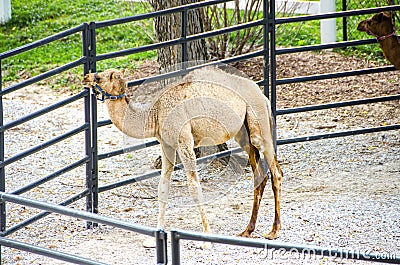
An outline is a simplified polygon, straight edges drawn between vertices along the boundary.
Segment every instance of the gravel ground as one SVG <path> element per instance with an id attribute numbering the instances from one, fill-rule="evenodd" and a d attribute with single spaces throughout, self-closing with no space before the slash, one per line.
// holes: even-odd
<path id="1" fill-rule="evenodd" d="M 400 131 L 378 133 L 280 146 L 278 154 L 285 176 L 282 189 L 282 229 L 279 241 L 366 252 L 376 251 L 400 257 Z M 14 239 L 49 248 L 93 258 L 111 264 L 155 264 L 155 250 L 142 247 L 144 236 L 101 225 L 97 229 L 86 230 L 84 221 L 53 214 L 9 236 Z M 221 169 L 212 164 L 200 167 L 203 188 L 208 202 L 206 206 L 212 229 L 216 234 L 235 235 L 244 229 L 250 216 L 252 197 L 252 182 L 249 167 L 238 172 L 237 168 Z M 278 118 L 279 138 L 284 138 L 370 126 L 399 123 L 399 102 L 393 102 L 284 116 Z M 339 100 L 347 100 L 369 96 L 398 93 L 400 84 L 398 72 L 361 77 L 310 83 L 282 87 L 278 93 L 278 107 L 283 108 Z M 315 256 L 300 257 L 292 253 L 215 244 L 211 250 L 200 250 L 196 242 L 182 242 L 181 259 L 183 264 L 367 264 L 370 262 L 353 261 Z M 155 226 L 158 208 L 156 194 L 157 179 L 151 179 L 139 184 L 131 185 L 100 194 L 99 210 L 102 215 L 144 225 Z M 13 164 L 7 168 L 6 190 L 10 192 L 79 159 L 84 155 L 83 133 Z M 8 157 L 69 130 L 83 123 L 82 103 L 78 102 L 17 127 L 6 133 L 6 153 Z M 153 170 L 152 163 L 159 156 L 158 146 L 100 161 L 99 166 L 100 185 L 111 183 Z M 196 208 L 191 206 L 187 193 L 184 176 L 179 171 L 173 177 L 170 203 L 167 212 L 167 229 L 175 228 L 200 231 L 202 226 Z M 326 71 L 368 67 L 372 63 L 331 53 L 316 54 L 306 53 L 300 58 L 295 56 L 282 60 L 283 68 L 278 70 L 280 77 L 292 76 L 294 70 L 284 62 L 296 60 L 299 70 L 295 74 L 304 75 L 324 67 Z M 33 86 L 6 96 L 4 100 L 6 121 L 10 121 L 67 97 L 65 93 L 59 95 L 44 87 Z M 57 203 L 85 188 L 85 168 L 81 167 L 23 195 L 32 198 Z M 44 257 L 3 247 L 1 261 L 5 264 L 65 264 Z M 101 153 L 127 146 L 127 139 L 112 125 L 99 129 L 99 148 Z M 255 237 L 259 237 L 268 232 L 273 220 L 273 196 L 269 185 L 260 210 Z M 8 227 L 40 211 L 7 203 Z M 250 76 L 256 79 L 260 71 L 260 61 L 250 61 L 247 66 Z M 155 70 L 154 64 L 148 63 L 143 66 L 140 73 L 145 75 Z M 99 116 L 103 119 L 108 117 L 104 106 L 99 104 Z M 71 206 L 78 209 L 84 209 L 84 202 L 78 202 Z"/>

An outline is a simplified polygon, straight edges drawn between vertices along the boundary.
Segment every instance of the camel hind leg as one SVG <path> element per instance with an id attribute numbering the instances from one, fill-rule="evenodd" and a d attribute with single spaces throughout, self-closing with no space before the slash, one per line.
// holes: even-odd
<path id="1" fill-rule="evenodd" d="M 283 175 L 282 171 L 276 157 L 272 135 L 272 133 L 267 133 L 263 138 L 256 136 L 251 138 L 251 142 L 262 152 L 267 163 L 271 174 L 271 183 L 274 196 L 275 211 L 274 216 L 274 222 L 271 230 L 265 237 L 269 239 L 274 239 L 279 237 L 281 225 L 280 210 L 281 186 Z"/>
<path id="2" fill-rule="evenodd" d="M 274 147 L 272 132 L 273 122 L 270 111 L 264 115 L 269 121 L 261 124 L 253 116 L 251 112 L 248 111 L 245 122 L 245 131 L 241 130 L 238 137 L 242 137 L 243 139 L 238 141 L 239 143 L 245 139 L 248 151 L 254 174 L 255 185 L 254 192 L 254 197 L 252 215 L 248 226 L 245 231 L 240 235 L 245 236 L 249 236 L 254 230 L 259 206 L 267 180 L 266 171 L 260 162 L 258 152 L 262 152 L 265 160 L 271 173 L 271 182 L 274 195 L 275 212 L 274 221 L 271 231 L 265 236 L 269 239 L 274 239 L 278 237 L 281 226 L 280 211 L 281 186 L 283 175 L 277 160 Z M 243 138 L 243 133 L 248 138 Z M 268 106 L 269 101 L 266 100 Z M 255 167 L 258 170 L 254 170 Z"/>
<path id="3" fill-rule="evenodd" d="M 274 221 L 271 231 L 266 236 L 266 238 L 271 239 L 279 238 L 281 225 L 280 210 L 281 187 L 283 175 L 282 171 L 276 157 L 275 152 L 273 155 L 267 154 L 269 152 L 264 152 L 264 156 L 267 158 L 267 162 L 271 173 L 271 182 L 272 188 L 274 195 L 275 208 Z"/>
<path id="4" fill-rule="evenodd" d="M 252 211 L 249 223 L 244 231 L 239 234 L 239 236 L 250 237 L 251 233 L 255 230 L 256 223 L 259 209 L 265 186 L 267 182 L 268 178 L 266 170 L 262 160 L 260 160 L 260 155 L 258 150 L 255 146 L 251 144 L 249 137 L 249 130 L 246 121 L 244 125 L 235 137 L 235 139 L 245 152 L 248 154 L 254 177 L 254 193 Z"/>

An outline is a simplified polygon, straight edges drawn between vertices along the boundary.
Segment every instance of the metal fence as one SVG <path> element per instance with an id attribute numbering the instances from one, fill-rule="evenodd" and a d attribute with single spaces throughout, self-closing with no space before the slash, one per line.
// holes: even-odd
<path id="1" fill-rule="evenodd" d="M 351 76 L 355 76 L 397 70 L 392 66 L 388 66 L 343 72 L 330 73 L 281 79 L 277 79 L 276 74 L 276 57 L 283 54 L 296 53 L 310 51 L 349 47 L 377 43 L 376 39 L 345 41 L 318 45 L 314 45 L 290 48 L 277 48 L 275 44 L 276 35 L 275 30 L 276 25 L 305 21 L 317 20 L 331 18 L 347 17 L 359 15 L 372 14 L 384 11 L 396 10 L 400 10 L 400 5 L 386 7 L 330 13 L 305 16 L 282 18 L 275 18 L 274 13 L 271 12 L 272 16 L 271 19 L 272 23 L 271 30 L 271 46 L 270 50 L 271 54 L 271 74 L 271 93 L 270 97 L 272 105 L 272 110 L 275 115 L 281 115 L 342 107 L 381 102 L 396 100 L 400 99 L 400 95 L 395 95 L 388 97 L 380 97 L 356 100 L 345 102 L 339 102 L 279 110 L 276 109 L 276 92 L 277 86 L 286 84 L 313 81 Z M 288 139 L 277 140 L 277 144 L 285 144 L 306 141 L 368 133 L 389 130 L 395 130 L 400 129 L 400 124 L 346 131 Z M 271 1 L 271 10 L 275 10 L 274 1 Z"/>
<path id="2" fill-rule="evenodd" d="M 263 18 L 242 24 L 190 36 L 185 33 L 187 20 L 183 18 L 182 37 L 174 40 L 103 54 L 96 54 L 96 31 L 101 28 L 113 26 L 175 13 L 180 13 L 185 18 L 189 10 L 219 3 L 228 2 L 228 0 L 202 2 L 136 16 L 100 22 L 85 23 L 79 26 L 13 50 L 0 54 L 0 69 L 3 60 L 28 51 L 73 34 L 82 34 L 82 56 L 77 60 L 16 84 L 3 88 L 0 75 L 0 186 L 0 245 L 16 248 L 70 262 L 82 264 L 101 264 L 93 261 L 48 249 L 41 248 L 6 238 L 9 235 L 53 212 L 88 220 L 88 227 L 101 223 L 156 237 L 157 241 L 157 263 L 167 263 L 167 255 L 166 232 L 152 228 L 135 225 L 98 215 L 98 197 L 99 193 L 159 175 L 159 170 L 109 185 L 98 187 L 98 161 L 158 144 L 156 141 L 125 148 L 102 154 L 98 154 L 97 137 L 97 128 L 110 124 L 109 120 L 97 121 L 97 109 L 95 96 L 85 89 L 81 92 L 67 99 L 8 123 L 4 123 L 3 110 L 3 96 L 35 83 L 73 68 L 83 65 L 83 74 L 96 71 L 96 63 L 100 61 L 175 45 L 181 46 L 184 55 L 187 51 L 187 42 L 233 32 L 250 27 L 262 27 L 264 31 L 264 47 L 260 50 L 212 63 L 230 63 L 256 57 L 263 57 L 265 62 L 264 77 L 258 84 L 264 86 L 264 92 L 270 98 L 274 117 L 281 115 L 387 101 L 400 99 L 400 95 L 394 95 L 374 98 L 278 110 L 276 106 L 276 90 L 279 85 L 390 71 L 396 70 L 390 66 L 346 72 L 332 73 L 282 79 L 276 78 L 277 56 L 283 54 L 326 49 L 338 48 L 376 43 L 376 39 L 348 41 L 336 43 L 288 48 L 277 48 L 275 44 L 276 36 L 275 30 L 278 25 L 303 21 L 318 20 L 328 18 L 339 18 L 390 10 L 400 10 L 399 5 L 385 7 L 297 17 L 275 18 L 275 1 L 263 1 Z M 85 142 L 85 156 L 71 164 L 18 190 L 6 193 L 6 168 L 13 163 L 79 133 L 83 133 Z M 12 128 L 78 100 L 84 100 L 83 124 L 51 140 L 10 157 L 5 154 L 4 133 Z M 172 264 L 180 264 L 179 247 L 179 240 L 201 240 L 219 243 L 253 247 L 295 249 L 299 250 L 312 249 L 325 256 L 334 255 L 354 259 L 365 259 L 391 263 L 400 263 L 400 258 L 388 259 L 377 259 L 376 254 L 364 255 L 351 255 L 338 251 L 311 246 L 284 245 L 264 240 L 257 240 L 228 237 L 174 230 L 171 232 L 172 242 Z M 80 166 L 86 167 L 86 186 L 84 190 L 56 205 L 37 201 L 22 197 L 20 195 Z M 287 139 L 277 139 L 277 145 L 388 130 L 400 130 L 400 124 Z M 7 227 L 6 201 L 44 210 L 45 211 L 9 228 Z M 74 210 L 65 206 L 86 197 L 86 212 Z M 199 163 L 240 151 L 240 149 L 234 149 L 199 159 Z M 129 81 L 128 86 L 139 85 L 148 79 Z M 170 75 L 152 77 L 159 80 Z M 174 169 L 181 169 L 178 164 Z"/>
<path id="3" fill-rule="evenodd" d="M 198 233 L 180 230 L 171 230 L 171 237 L 172 265 L 180 265 L 180 240 L 204 241 L 213 243 L 258 248 L 268 251 L 279 251 L 282 253 L 294 254 L 303 257 L 325 257 L 341 259 L 352 259 L 385 263 L 398 264 L 400 259 L 389 255 L 382 255 L 382 253 L 362 253 L 358 251 L 322 247 L 309 245 L 304 245 L 285 243 L 281 243 L 259 239 L 241 238 L 229 236 L 217 235 L 211 235 L 202 233 Z"/>
<path id="4" fill-rule="evenodd" d="M 342 0 L 342 11 L 355 10 L 363 9 L 366 5 L 371 6 L 381 7 L 391 5 L 398 5 L 400 1 L 396 0 L 366 0 L 362 1 L 356 0 Z M 359 39 L 360 35 L 355 29 L 357 28 L 357 21 L 351 17 L 343 17 L 342 21 L 343 33 L 343 41 L 351 40 L 355 40 Z M 358 20 L 366 19 L 366 16 L 361 16 Z M 349 30 L 353 28 L 355 30 Z"/>

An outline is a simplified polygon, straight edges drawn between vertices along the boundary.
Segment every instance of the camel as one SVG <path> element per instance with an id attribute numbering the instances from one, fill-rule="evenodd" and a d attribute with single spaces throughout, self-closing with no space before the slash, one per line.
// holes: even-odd
<path id="1" fill-rule="evenodd" d="M 381 12 L 373 16 L 373 17 L 360 22 L 357 28 L 357 30 L 365 32 L 370 35 L 376 37 L 383 52 L 386 58 L 394 65 L 396 69 L 400 69 L 400 39 L 395 33 L 395 29 L 394 22 L 392 18 L 391 13 L 387 12 Z"/>
<path id="2" fill-rule="evenodd" d="M 177 152 L 182 162 L 186 173 L 189 192 L 199 211 L 204 232 L 210 234 L 211 230 L 203 203 L 202 191 L 196 169 L 196 158 L 193 148 L 200 146 L 217 145 L 234 138 L 242 148 L 248 154 L 254 177 L 254 193 L 251 217 L 246 229 L 238 236 L 250 237 L 255 228 L 259 208 L 265 186 L 268 179 L 267 169 L 264 165 L 266 161 L 271 174 L 272 189 L 274 194 L 275 212 L 274 220 L 271 231 L 264 237 L 271 239 L 279 237 L 281 225 L 280 214 L 280 206 L 281 184 L 283 175 L 275 153 L 272 133 L 273 121 L 268 98 L 264 96 L 256 83 L 248 79 L 230 74 L 216 67 L 205 67 L 191 72 L 180 81 L 163 89 L 154 100 L 150 107 L 145 110 L 124 96 L 127 87 L 123 72 L 115 69 L 109 69 L 99 73 L 90 73 L 85 76 L 82 83 L 86 86 L 91 86 L 95 93 L 101 94 L 106 103 L 112 123 L 121 131 L 130 137 L 142 139 L 156 137 L 160 143 L 162 158 L 162 168 L 158 191 L 159 210 L 157 226 L 161 229 L 165 229 L 165 215 L 171 179 Z M 261 160 L 260 151 L 265 158 Z"/>

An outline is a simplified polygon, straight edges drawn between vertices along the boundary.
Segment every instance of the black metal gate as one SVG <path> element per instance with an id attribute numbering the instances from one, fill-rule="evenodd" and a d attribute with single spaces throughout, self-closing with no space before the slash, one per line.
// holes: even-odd
<path id="1" fill-rule="evenodd" d="M 275 1 L 263 1 L 263 18 L 238 25 L 190 36 L 186 34 L 186 24 L 182 26 L 182 37 L 174 40 L 103 54 L 96 54 L 96 30 L 103 28 L 179 12 L 186 18 L 189 10 L 225 2 L 229 0 L 202 2 L 141 15 L 100 22 L 90 22 L 7 52 L 0 54 L 0 71 L 1 61 L 60 39 L 73 34 L 81 34 L 82 56 L 77 60 L 16 84 L 3 88 L 0 74 L 0 181 L 0 228 L 1 234 L 0 245 L 9 246 L 67 261 L 82 264 L 101 264 L 70 255 L 36 247 L 5 238 L 9 235 L 53 212 L 86 219 L 88 227 L 102 223 L 157 237 L 157 263 L 167 263 L 166 232 L 152 228 L 133 225 L 98 215 L 98 193 L 159 175 L 159 170 L 99 188 L 98 181 L 98 161 L 107 158 L 158 144 L 156 141 L 102 154 L 98 153 L 97 129 L 112 122 L 108 121 L 97 121 L 96 97 L 87 89 L 67 99 L 8 123 L 4 123 L 3 110 L 3 96 L 35 83 L 73 68 L 84 65 L 83 74 L 96 72 L 96 62 L 174 45 L 181 45 L 183 54 L 187 53 L 187 42 L 233 32 L 252 27 L 262 27 L 264 31 L 263 49 L 216 62 L 214 63 L 230 63 L 256 57 L 263 57 L 265 63 L 264 72 L 264 79 L 258 82 L 264 89 L 265 94 L 270 98 L 274 117 L 281 115 L 387 101 L 400 100 L 400 95 L 396 95 L 286 109 L 277 109 L 276 104 L 277 99 L 276 92 L 279 85 L 391 71 L 396 70 L 390 66 L 346 72 L 341 72 L 281 79 L 276 77 L 277 56 L 284 54 L 345 47 L 375 43 L 376 39 L 349 41 L 292 48 L 276 48 L 276 29 L 277 25 L 297 22 L 354 16 L 392 10 L 400 10 L 399 5 L 359 10 L 305 16 L 282 18 L 275 18 Z M 84 134 L 85 148 L 85 156 L 53 173 L 17 190 L 6 193 L 6 168 L 19 160 L 80 133 Z M 68 132 L 48 141 L 10 157 L 5 153 L 5 132 L 17 126 L 78 100 L 83 100 L 84 106 L 82 124 Z M 86 188 L 75 195 L 55 205 L 43 203 L 21 197 L 22 194 L 80 166 L 86 167 Z M 265 241 L 207 235 L 175 230 L 172 233 L 172 250 L 173 264 L 179 264 L 179 240 L 202 240 L 220 243 L 259 247 L 293 248 L 301 250 L 313 247 L 296 245 L 284 246 Z M 400 130 L 400 124 L 315 135 L 304 137 L 276 140 L 277 145 L 390 130 Z M 7 227 L 6 202 L 12 202 L 44 210 L 45 211 L 12 227 Z M 86 209 L 88 213 L 78 211 L 64 207 L 82 198 L 86 198 Z M 400 263 L 400 258 L 375 260 L 376 254 L 361 257 L 356 255 L 343 257 L 393 263 Z M 214 158 L 241 151 L 239 148 L 210 156 Z M 330 256 L 332 250 L 315 247 L 321 255 Z M 139 85 L 148 79 L 129 81 L 128 86 Z M 333 254 L 342 256 L 347 253 L 337 252 Z M 154 79 L 160 79 L 165 76 L 158 76 Z M 183 24 L 188 22 L 183 18 Z"/>

